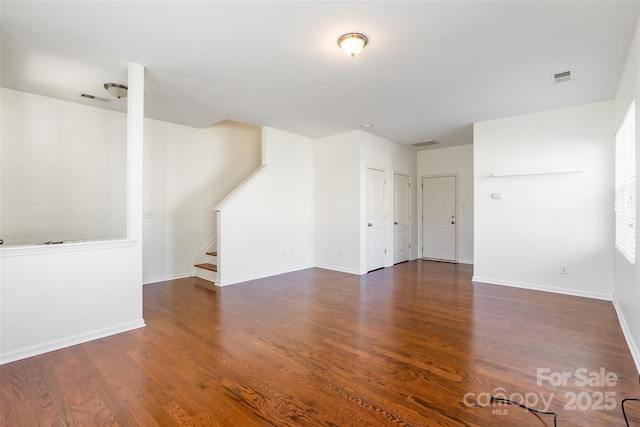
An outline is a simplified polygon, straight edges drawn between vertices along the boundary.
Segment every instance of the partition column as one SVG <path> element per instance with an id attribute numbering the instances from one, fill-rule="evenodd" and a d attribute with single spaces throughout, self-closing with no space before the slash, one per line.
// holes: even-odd
<path id="1" fill-rule="evenodd" d="M 135 63 L 130 63 L 128 69 L 127 127 L 127 239 L 135 241 L 134 251 L 136 270 L 136 281 L 142 290 L 142 262 L 143 198 L 143 139 L 144 117 L 144 67 Z M 142 305 L 140 309 L 142 313 Z"/>

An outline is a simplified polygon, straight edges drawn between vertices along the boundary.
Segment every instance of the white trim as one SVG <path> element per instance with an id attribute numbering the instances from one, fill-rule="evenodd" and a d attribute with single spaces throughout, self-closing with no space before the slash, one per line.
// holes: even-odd
<path id="1" fill-rule="evenodd" d="M 217 251 L 217 235 L 215 235 L 190 259 L 187 265 L 187 269 L 190 273 L 191 276 L 195 276 L 197 271 L 195 265 L 205 261 L 207 258 L 206 252 L 208 252 L 215 247 L 215 251 Z M 215 222 L 217 223 L 217 218 Z"/>
<path id="2" fill-rule="evenodd" d="M 143 285 L 147 285 L 156 284 L 162 282 L 193 277 L 193 276 L 187 273 L 183 273 L 181 274 L 176 274 L 164 276 L 160 276 L 149 279 L 143 282 Z"/>
<path id="3" fill-rule="evenodd" d="M 338 266 L 324 264 L 320 264 L 315 266 L 317 268 L 334 271 L 339 272 L 356 275 L 362 275 L 363 273 L 356 269 L 342 267 Z"/>
<path id="4" fill-rule="evenodd" d="M 218 211 L 222 210 L 224 206 L 229 200 L 233 199 L 238 192 L 249 182 L 266 168 L 267 166 L 266 164 L 262 164 L 228 194 L 213 208 L 214 211 Z"/>
<path id="5" fill-rule="evenodd" d="M 494 285 L 506 286 L 525 289 L 548 292 L 567 295 L 610 301 L 614 298 L 612 294 L 582 291 L 572 289 L 552 287 L 542 285 L 526 283 L 514 281 L 505 281 L 498 279 L 488 278 L 484 277 L 472 276 L 472 282 L 476 282 Z"/>
<path id="6" fill-rule="evenodd" d="M 424 215 L 423 208 L 424 202 L 423 198 L 424 194 L 424 180 L 432 178 L 451 177 L 455 178 L 455 232 L 456 236 L 455 241 L 456 245 L 455 252 L 455 260 L 436 260 L 440 261 L 458 263 L 459 252 L 460 248 L 459 215 L 459 184 L 460 180 L 458 171 L 453 173 L 447 173 L 431 175 L 420 175 L 420 182 L 421 188 L 418 194 L 418 204 L 417 208 L 418 214 L 418 232 L 419 258 L 426 259 L 423 254 L 424 240 L 423 242 L 424 234 L 423 230 L 424 222 Z"/>
<path id="7" fill-rule="evenodd" d="M 91 251 L 105 249 L 115 249 L 128 247 L 132 247 L 136 244 L 136 240 L 107 240 L 105 241 L 95 241 L 71 243 L 66 243 L 53 245 L 35 245 L 9 246 L 0 248 L 0 258 L 19 256 L 26 256 L 74 252 Z"/>
<path id="8" fill-rule="evenodd" d="M 366 165 L 361 172 L 361 180 L 364 175 L 360 188 L 362 193 L 360 197 L 361 235 L 360 241 L 361 253 L 361 270 L 369 271 L 368 246 L 369 237 L 367 224 L 369 220 L 368 215 L 368 205 L 369 199 L 368 186 L 369 182 L 368 175 L 369 170 L 380 172 L 383 174 L 382 215 L 383 213 L 382 225 L 383 247 L 384 251 L 382 268 L 391 267 L 393 264 L 393 245 L 389 238 L 393 240 L 392 227 L 390 228 L 388 223 L 393 223 L 393 215 L 389 211 L 392 207 L 392 201 L 388 198 L 393 196 L 392 190 L 392 183 L 387 182 L 393 180 L 393 171 L 382 167 Z M 392 234 L 387 235 L 388 231 Z"/>
<path id="9" fill-rule="evenodd" d="M 7 353 L 0 354 L 0 365 L 53 351 L 94 340 L 129 331 L 146 326 L 143 319 L 138 320 L 125 323 L 111 327 L 95 330 L 90 332 L 72 336 L 42 344 L 25 348 Z"/>
<path id="10" fill-rule="evenodd" d="M 393 170 L 392 173 L 392 184 L 390 189 L 391 193 L 390 199 L 391 203 L 390 209 L 391 235 L 390 248 L 391 246 L 391 266 L 396 264 L 395 259 L 395 253 L 396 249 L 394 244 L 395 242 L 395 226 L 394 222 L 395 204 L 395 188 L 396 175 L 402 176 L 408 179 L 409 191 L 407 203 L 408 203 L 408 214 L 409 218 L 407 226 L 409 239 L 408 257 L 407 261 L 411 260 L 411 241 L 413 229 L 412 224 L 413 219 L 412 210 L 413 207 L 411 193 L 412 179 L 410 174 Z M 416 210 L 416 216 L 417 214 L 417 208 Z"/>
<path id="11" fill-rule="evenodd" d="M 306 266 L 289 267 L 256 274 L 254 274 L 243 276 L 237 276 L 233 278 L 229 279 L 225 279 L 224 281 L 216 280 L 215 285 L 220 287 L 232 285 L 245 282 L 264 278 L 307 269 L 315 267 L 312 265 L 304 265 Z"/>
<path id="12" fill-rule="evenodd" d="M 614 181 L 615 197 L 614 209 L 615 213 L 615 247 L 631 264 L 635 265 L 636 261 L 637 227 L 637 180 L 636 149 L 637 139 L 635 126 L 636 122 L 635 109 L 635 98 L 630 104 L 615 134 L 615 177 Z"/>
<path id="13" fill-rule="evenodd" d="M 614 296 L 612 300 L 614 308 L 615 308 L 620 325 L 624 336 L 637 369 L 640 374 L 640 350 L 637 345 L 623 315 L 623 312 L 615 296 Z"/>
<path id="14" fill-rule="evenodd" d="M 461 259 L 460 260 L 459 258 L 458 263 L 463 264 L 467 264 L 472 265 L 474 264 L 473 260 Z"/>
<path id="15" fill-rule="evenodd" d="M 561 174 L 571 174 L 582 173 L 585 171 L 579 170 L 560 170 L 556 171 L 538 171 L 506 172 L 498 172 L 488 176 L 491 177 L 505 177 L 526 176 L 538 175 Z"/>
<path id="16" fill-rule="evenodd" d="M 214 283 L 218 281 L 218 276 L 217 272 L 202 268 L 196 268 L 197 271 L 194 272 L 193 277 L 195 277 Z"/>

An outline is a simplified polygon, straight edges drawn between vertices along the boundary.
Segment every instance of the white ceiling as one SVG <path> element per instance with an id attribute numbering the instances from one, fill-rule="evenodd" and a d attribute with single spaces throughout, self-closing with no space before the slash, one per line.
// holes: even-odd
<path id="1" fill-rule="evenodd" d="M 128 62 L 138 62 L 147 68 L 145 116 L 201 128 L 226 119 L 262 126 L 269 126 L 315 138 L 361 128 L 366 122 L 374 126 L 366 131 L 395 142 L 407 144 L 435 139 L 443 146 L 472 143 L 470 124 L 474 122 L 613 98 L 639 14 L 639 0 L 631 1 L 496 1 L 372 1 L 223 2 L 145 1 L 1 2 L 1 79 L 2 87 L 123 111 L 127 102 L 118 99 L 106 104 L 78 97 L 81 92 L 111 98 L 101 85 L 106 82 L 126 83 Z M 353 31 L 366 33 L 370 44 L 356 58 L 347 57 L 335 44 L 340 34 Z M 552 84 L 552 74 L 571 69 L 575 79 L 566 83 Z"/>

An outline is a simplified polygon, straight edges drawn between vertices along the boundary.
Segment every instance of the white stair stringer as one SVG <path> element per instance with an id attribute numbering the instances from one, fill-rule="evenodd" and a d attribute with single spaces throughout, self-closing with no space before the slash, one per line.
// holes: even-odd
<path id="1" fill-rule="evenodd" d="M 217 250 L 217 236 L 213 236 L 190 260 L 188 265 L 189 265 L 191 276 L 201 277 L 199 270 L 203 270 L 194 266 L 197 264 L 208 263 L 217 264 L 216 258 L 212 258 L 205 253 L 215 251 Z M 202 277 L 209 281 L 208 278 Z"/>
<path id="2" fill-rule="evenodd" d="M 202 261 L 198 264 L 194 265 L 195 270 L 194 272 L 194 276 L 198 277 L 211 282 L 215 283 L 218 277 L 217 271 L 212 271 L 206 268 L 203 268 L 198 265 L 212 265 L 217 267 L 217 252 L 213 251 L 209 251 L 205 253 L 203 258 L 201 258 Z"/>
<path id="3" fill-rule="evenodd" d="M 212 271 L 202 268 L 200 268 L 196 267 L 194 276 L 209 281 L 213 283 L 215 283 L 217 279 L 217 272 Z"/>

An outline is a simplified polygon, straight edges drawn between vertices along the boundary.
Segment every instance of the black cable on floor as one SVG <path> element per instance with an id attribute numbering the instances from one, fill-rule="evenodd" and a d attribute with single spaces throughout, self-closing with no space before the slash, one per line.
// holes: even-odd
<path id="1" fill-rule="evenodd" d="M 509 404 L 518 406 L 532 413 L 537 416 L 540 420 L 544 422 L 539 415 L 553 415 L 554 427 L 557 427 L 557 413 L 553 412 L 549 412 L 541 411 L 528 407 L 518 402 L 502 398 L 498 398 L 491 396 L 490 401 L 493 402 L 504 402 Z M 623 415 L 624 413 L 624 405 L 623 407 Z M 626 421 L 626 414 L 625 419 Z M 630 400 L 632 399 L 627 399 Z"/>
<path id="2" fill-rule="evenodd" d="M 624 407 L 625 402 L 630 401 L 640 401 L 640 398 L 626 398 L 622 400 L 621 405 L 622 411 L 626 425 L 627 427 L 631 427 L 630 426 L 625 410 L 625 405 Z"/>

